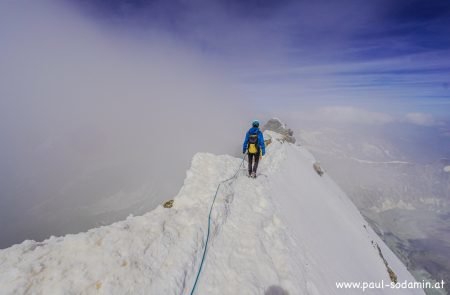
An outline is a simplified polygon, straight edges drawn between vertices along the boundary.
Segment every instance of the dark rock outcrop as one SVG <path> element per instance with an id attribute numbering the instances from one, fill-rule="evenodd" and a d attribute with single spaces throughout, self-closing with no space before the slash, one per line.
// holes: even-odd
<path id="1" fill-rule="evenodd" d="M 286 124 L 282 123 L 279 119 L 275 118 L 271 118 L 262 128 L 262 131 L 268 130 L 279 133 L 280 134 L 284 136 L 284 140 L 287 142 L 291 143 L 295 143 L 296 141 L 295 137 L 293 136 L 293 132 L 291 129 L 287 128 Z"/>

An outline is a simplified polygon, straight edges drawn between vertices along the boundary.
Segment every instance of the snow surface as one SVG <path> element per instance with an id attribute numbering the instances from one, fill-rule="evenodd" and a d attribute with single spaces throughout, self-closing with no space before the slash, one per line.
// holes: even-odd
<path id="1" fill-rule="evenodd" d="M 273 140 L 267 148 L 267 154 L 261 162 L 258 179 L 247 178 L 243 170 L 236 180 L 219 191 L 212 217 L 212 230 L 206 259 L 195 294 L 362 294 L 362 289 L 337 289 L 335 282 L 346 281 L 389 282 L 389 276 L 372 240 L 379 245 L 386 259 L 400 281 L 414 279 L 404 266 L 369 227 L 356 208 L 342 191 L 326 174 L 322 178 L 311 168 L 316 159 L 302 147 L 276 140 L 280 136 L 267 130 Z M 218 184 L 233 175 L 242 160 L 226 155 L 217 156 L 200 152 L 194 157 L 183 186 L 175 199 L 173 208 L 167 210 L 161 206 L 146 214 L 82 233 L 63 237 L 53 237 L 43 242 L 27 241 L 0 251 L 0 294 L 189 294 L 195 278 L 203 251 L 209 207 Z M 424 294 L 421 289 L 395 290 L 386 289 L 366 290 L 368 294 Z"/>

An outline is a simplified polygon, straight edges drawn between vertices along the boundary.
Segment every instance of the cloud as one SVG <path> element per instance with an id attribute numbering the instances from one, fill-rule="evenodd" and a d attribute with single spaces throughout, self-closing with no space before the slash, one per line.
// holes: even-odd
<path id="1" fill-rule="evenodd" d="M 0 1 L 0 39 L 2 43 L 0 54 L 0 134 L 2 150 L 0 154 L 0 247 L 29 238 L 38 239 L 87 229 L 100 222 L 111 222 L 131 214 L 140 214 L 153 208 L 163 200 L 174 196 L 181 185 L 192 157 L 196 152 L 233 153 L 239 150 L 243 129 L 247 126 L 246 105 L 239 102 L 239 94 L 221 71 L 210 65 L 204 57 L 182 42 L 178 42 L 155 30 L 140 38 L 129 31 L 99 25 L 62 1 L 31 1 Z M 114 195 L 124 196 L 128 209 L 98 216 L 90 216 L 90 206 Z"/>
<path id="2" fill-rule="evenodd" d="M 331 122 L 343 123 L 347 123 L 369 125 L 379 125 L 389 123 L 394 121 L 393 117 L 387 114 L 383 113 L 370 111 L 360 108 L 349 106 L 331 106 L 325 107 L 319 109 L 315 115 L 318 119 Z"/>
<path id="3" fill-rule="evenodd" d="M 156 0 L 152 1 L 120 0 L 111 1 L 93 0 L 71 0 L 96 13 L 96 21 L 108 27 L 126 27 L 130 31 L 141 30 L 141 37 L 146 38 L 147 30 L 157 28 L 170 38 L 188 44 L 235 80 L 239 91 L 244 92 L 248 103 L 257 104 L 263 108 L 271 108 L 284 105 L 290 108 L 302 107 L 314 100 L 317 106 L 336 104 L 343 105 L 356 105 L 369 109 L 375 108 L 381 110 L 386 106 L 404 113 L 421 111 L 419 103 L 429 104 L 429 112 L 450 114 L 435 104 L 448 100 L 449 94 L 447 85 L 450 80 L 450 65 L 448 35 L 450 31 L 449 4 L 444 0 L 429 4 L 414 0 L 414 5 L 405 6 L 402 0 L 398 3 L 387 0 L 373 2 L 349 0 L 337 3 L 326 0 L 313 1 L 228 1 L 216 0 L 170 1 Z"/>
<path id="4" fill-rule="evenodd" d="M 412 21 L 389 22 L 385 18 L 392 6 L 388 0 L 376 2 L 345 0 L 345 4 L 328 1 L 203 1 L 70 0 L 66 1 L 47 0 L 35 1 L 0 1 L 0 135 L 2 139 L 0 178 L 1 196 L 10 196 L 4 208 L 30 209 L 27 202 L 38 203 L 47 196 L 64 196 L 68 204 L 74 207 L 96 196 L 109 196 L 121 188 L 136 187 L 147 180 L 172 179 L 166 183 L 158 182 L 148 199 L 170 197 L 182 180 L 191 155 L 198 151 L 225 153 L 234 148 L 248 113 L 250 119 L 263 110 L 281 116 L 280 110 L 314 110 L 303 114 L 305 118 L 364 125 L 380 125 L 399 120 L 385 112 L 395 108 L 397 113 L 419 113 L 424 105 L 411 102 L 439 103 L 433 109 L 443 112 L 442 104 L 448 102 L 449 63 L 448 52 L 427 44 L 444 44 L 449 26 L 433 18 L 431 26 L 414 23 L 413 30 L 402 25 Z M 432 124 L 426 116 L 410 115 L 405 121 L 416 124 Z M 18 210 L 0 213 L 0 221 Z M 432 30 L 411 34 L 416 28 Z M 403 5 L 393 5 L 395 11 L 404 9 Z"/>
<path id="5" fill-rule="evenodd" d="M 432 115 L 424 113 L 409 113 L 405 115 L 405 121 L 411 124 L 419 125 L 420 126 L 433 126 L 438 125 L 438 122 Z"/>
<path id="6" fill-rule="evenodd" d="M 405 123 L 414 125 L 432 127 L 432 126 L 441 127 L 446 126 L 446 121 L 437 119 L 432 114 L 418 112 L 403 114 L 392 114 L 385 112 L 380 112 L 368 110 L 364 108 L 352 106 L 334 106 L 316 107 L 310 106 L 301 111 L 280 109 L 280 114 L 281 114 L 293 121 L 298 121 L 298 120 L 315 124 L 351 124 L 355 126 L 380 126 L 388 124 Z M 444 133 L 449 131 L 441 131 Z"/>

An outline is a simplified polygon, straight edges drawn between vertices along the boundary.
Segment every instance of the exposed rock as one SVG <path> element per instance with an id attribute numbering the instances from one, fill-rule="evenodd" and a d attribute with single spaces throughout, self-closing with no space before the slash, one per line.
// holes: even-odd
<path id="1" fill-rule="evenodd" d="M 382 259 L 385 265 L 391 281 L 392 282 L 396 284 L 398 282 L 398 278 L 394 271 L 391 268 L 388 264 L 387 260 L 384 257 L 382 253 L 381 249 L 378 244 L 375 243 L 376 246 L 378 250 L 379 255 Z"/>
<path id="2" fill-rule="evenodd" d="M 170 200 L 166 202 L 163 204 L 164 209 L 165 208 L 172 208 L 173 206 L 174 200 Z"/>
<path id="3" fill-rule="evenodd" d="M 295 143 L 296 141 L 295 137 L 293 136 L 293 132 L 291 129 L 287 128 L 287 125 L 283 123 L 277 118 L 272 118 L 262 127 L 262 131 L 269 130 L 283 135 L 285 141 L 291 143 Z"/>
<path id="4" fill-rule="evenodd" d="M 314 170 L 318 173 L 319 176 L 322 176 L 324 173 L 323 169 L 321 167 L 319 162 L 315 162 L 313 165 Z"/>

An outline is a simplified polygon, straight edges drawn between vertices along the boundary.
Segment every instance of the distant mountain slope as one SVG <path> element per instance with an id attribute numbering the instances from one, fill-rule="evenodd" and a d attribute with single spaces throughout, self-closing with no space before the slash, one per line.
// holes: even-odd
<path id="1" fill-rule="evenodd" d="M 298 141 L 315 155 L 330 175 L 348 195 L 384 241 L 398 256 L 419 281 L 450 281 L 450 228 L 449 224 L 450 208 L 450 174 L 445 172 L 445 167 L 450 164 L 447 151 L 443 151 L 450 142 L 446 135 L 435 134 L 430 128 L 405 127 L 392 125 L 371 129 L 346 126 L 308 128 L 298 131 Z M 429 291 L 429 295 L 446 294 L 450 292 L 449 284 L 443 292 Z M 424 134 L 428 131 L 432 134 Z"/>

